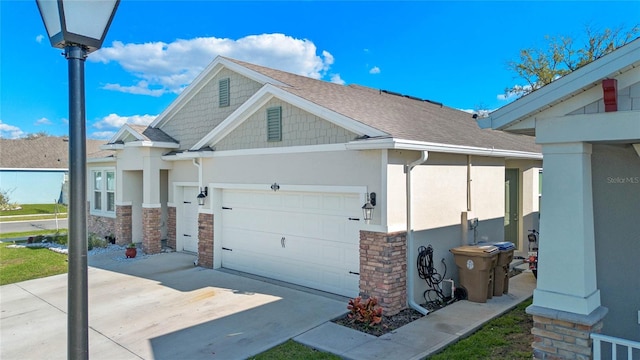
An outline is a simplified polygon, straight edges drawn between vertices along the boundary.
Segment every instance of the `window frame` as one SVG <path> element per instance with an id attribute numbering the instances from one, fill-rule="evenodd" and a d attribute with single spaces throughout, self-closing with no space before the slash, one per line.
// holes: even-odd
<path id="1" fill-rule="evenodd" d="M 117 185 L 116 187 L 116 171 L 114 167 L 107 167 L 103 168 L 90 168 L 90 191 L 91 195 L 89 196 L 90 208 L 90 214 L 99 216 L 112 217 L 116 217 L 116 207 L 115 202 Z M 97 182 L 97 176 L 99 174 L 100 178 Z M 95 200 L 99 199 L 99 203 Z"/>

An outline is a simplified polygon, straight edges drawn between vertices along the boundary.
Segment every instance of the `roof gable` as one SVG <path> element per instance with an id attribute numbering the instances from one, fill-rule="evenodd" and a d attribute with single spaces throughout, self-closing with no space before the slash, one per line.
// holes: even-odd
<path id="1" fill-rule="evenodd" d="M 115 149 L 119 146 L 142 146 L 168 148 L 176 148 L 180 146 L 177 141 L 159 129 L 140 125 L 124 124 L 119 130 L 109 141 L 108 143 L 101 148 L 108 149 Z"/>

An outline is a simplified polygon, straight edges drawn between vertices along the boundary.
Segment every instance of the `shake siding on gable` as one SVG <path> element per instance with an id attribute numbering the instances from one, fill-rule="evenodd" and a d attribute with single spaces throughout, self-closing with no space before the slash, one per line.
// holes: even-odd
<path id="1" fill-rule="evenodd" d="M 303 110 L 283 102 L 278 99 L 273 99 L 247 119 L 227 136 L 215 145 L 216 151 L 233 150 L 255 148 L 277 147 L 311 145 L 345 143 L 355 139 L 357 135 L 320 118 Z M 282 106 L 282 141 L 272 142 L 267 142 L 267 130 L 266 109 L 275 106 Z"/>
<path id="2" fill-rule="evenodd" d="M 618 111 L 627 111 L 640 110 L 640 83 L 636 83 L 628 87 L 620 89 L 618 89 Z M 569 115 L 571 115 L 601 113 L 605 113 L 605 107 L 603 99 L 597 101 L 571 112 Z"/>
<path id="3" fill-rule="evenodd" d="M 183 107 L 168 121 L 159 128 L 167 134 L 180 142 L 180 150 L 188 149 L 196 143 L 205 135 L 211 131 L 263 86 L 261 84 L 249 79 L 227 69 L 223 69 L 208 83 Z M 219 108 L 219 79 L 230 78 L 230 106 Z"/>

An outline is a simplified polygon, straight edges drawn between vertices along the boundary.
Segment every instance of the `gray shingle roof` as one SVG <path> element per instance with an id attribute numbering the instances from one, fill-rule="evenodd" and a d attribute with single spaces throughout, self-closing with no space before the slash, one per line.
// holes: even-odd
<path id="1" fill-rule="evenodd" d="M 152 128 L 144 125 L 129 125 L 132 129 L 141 135 L 145 138 L 145 140 L 157 142 L 162 142 L 179 143 L 175 139 L 168 135 L 160 129 L 156 128 Z"/>
<path id="2" fill-rule="evenodd" d="M 51 169 L 68 169 L 68 159 L 69 145 L 68 138 L 64 137 L 45 137 L 47 136 L 30 139 L 0 139 L 0 168 L 10 169 L 14 168 Z M 100 150 L 100 146 L 106 143 L 104 140 L 87 140 L 87 158 L 99 158 L 113 155 L 113 152 Z"/>
<path id="3" fill-rule="evenodd" d="M 535 144 L 535 138 L 528 136 L 504 133 L 499 131 L 480 129 L 469 113 L 428 101 L 424 101 L 358 85 L 345 86 L 298 75 L 229 58 L 224 58 L 288 85 L 279 87 L 283 90 L 386 133 L 393 138 L 407 140 L 443 144 L 541 153 L 541 148 Z"/>

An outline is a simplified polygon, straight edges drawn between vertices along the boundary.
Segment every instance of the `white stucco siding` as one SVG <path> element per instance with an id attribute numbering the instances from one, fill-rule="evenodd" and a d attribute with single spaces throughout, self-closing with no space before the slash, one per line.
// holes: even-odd
<path id="1" fill-rule="evenodd" d="M 160 128 L 166 133 L 180 142 L 180 149 L 188 149 L 218 125 L 256 92 L 261 88 L 261 84 L 238 74 L 227 69 L 223 69 L 192 98 L 169 119 Z M 219 108 L 219 80 L 230 78 L 230 106 Z"/>
<path id="2" fill-rule="evenodd" d="M 258 110 L 218 143 L 214 144 L 216 151 L 256 148 L 261 148 L 295 146 L 344 143 L 353 140 L 357 135 L 292 105 L 275 98 Z M 282 141 L 272 142 L 267 141 L 267 108 L 281 106 L 282 122 Z"/>

